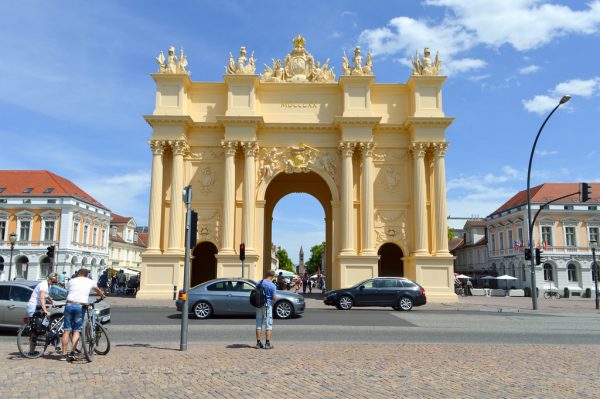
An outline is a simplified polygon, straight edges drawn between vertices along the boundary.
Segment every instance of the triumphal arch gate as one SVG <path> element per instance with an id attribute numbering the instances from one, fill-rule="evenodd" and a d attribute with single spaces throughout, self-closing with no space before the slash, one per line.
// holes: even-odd
<path id="1" fill-rule="evenodd" d="M 307 51 L 305 39 L 297 36 L 289 53 L 257 73 L 254 55 L 242 47 L 237 56 L 230 54 L 222 82 L 198 82 L 190 80 L 185 53 L 171 47 L 166 57 L 162 52 L 157 58 L 159 72 L 152 75 L 157 85 L 155 111 L 145 118 L 153 130 L 149 144 L 153 153 L 148 248 L 143 255 L 142 285 L 138 296 L 145 298 L 171 298 L 174 286 L 181 289 L 183 281 L 185 212 L 181 194 L 184 186 L 191 185 L 193 192 L 192 208 L 198 212 L 197 245 L 192 251 L 191 285 L 213 278 L 243 275 L 238 252 L 240 242 L 246 244 L 245 278 L 259 279 L 271 266 L 271 246 L 278 241 L 272 234 L 272 216 L 276 202 L 289 193 L 303 192 L 313 195 L 325 209 L 326 237 L 325 271 L 328 288 L 346 287 L 373 276 L 405 276 L 423 285 L 430 301 L 453 301 L 453 259 L 448 250 L 445 175 L 446 129 L 453 120 L 443 114 L 441 88 L 446 77 L 439 76 L 440 60 L 430 58 L 429 50 L 413 59 L 413 72 L 406 83 L 376 84 L 372 58 L 357 46 L 350 55 L 343 54 L 340 75 L 337 79 L 328 60 L 321 64 Z"/>

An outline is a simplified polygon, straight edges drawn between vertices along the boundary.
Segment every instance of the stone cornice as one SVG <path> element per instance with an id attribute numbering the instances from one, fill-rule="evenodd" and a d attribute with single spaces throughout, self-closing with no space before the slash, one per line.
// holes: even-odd
<path id="1" fill-rule="evenodd" d="M 149 125 L 153 127 L 168 125 L 182 125 L 186 127 L 192 126 L 193 122 L 192 118 L 187 115 L 145 115 L 144 118 Z"/>
<path id="2" fill-rule="evenodd" d="M 347 84 L 358 83 L 364 83 L 368 82 L 370 84 L 368 85 L 373 85 L 375 80 L 375 75 L 342 75 L 344 76 L 340 76 L 338 81 L 340 86 L 342 86 L 342 87 Z"/>
<path id="3" fill-rule="evenodd" d="M 252 81 L 254 88 L 256 88 L 259 84 L 260 83 L 259 76 L 255 74 L 249 74 L 251 75 L 243 74 L 227 74 L 223 76 L 224 81 L 227 86 L 231 82 L 237 82 Z"/>
<path id="4" fill-rule="evenodd" d="M 452 123 L 455 118 L 453 117 L 417 117 L 409 116 L 406 121 L 404 125 L 406 129 L 412 129 L 416 127 L 441 127 L 446 128 Z"/>
<path id="5" fill-rule="evenodd" d="M 183 82 L 185 87 L 189 87 L 192 83 L 190 79 L 188 74 L 184 74 L 178 73 L 180 74 L 164 73 L 155 73 L 150 75 L 156 83 L 166 82 L 181 81 Z"/>
<path id="6" fill-rule="evenodd" d="M 382 118 L 381 116 L 354 116 L 350 117 L 336 116 L 334 118 L 334 123 L 336 127 L 351 126 L 358 127 L 356 126 L 365 127 L 373 127 L 378 124 L 379 124 Z"/>
<path id="7" fill-rule="evenodd" d="M 433 83 L 439 85 L 443 84 L 444 82 L 447 78 L 446 76 L 432 75 L 411 75 L 407 81 L 407 85 L 410 87 L 414 86 L 417 83 Z"/>
<path id="8" fill-rule="evenodd" d="M 331 123 L 289 123 L 285 122 L 283 123 L 265 123 L 262 127 L 263 129 L 268 130 L 272 129 L 281 130 L 287 129 L 288 130 L 332 130 L 336 127 Z"/>
<path id="9" fill-rule="evenodd" d="M 230 116 L 220 115 L 216 117 L 217 121 L 220 125 L 225 126 L 233 126 L 231 125 L 244 126 L 253 125 L 257 127 L 261 127 L 264 123 L 264 118 L 261 116 Z M 233 76 L 238 76 L 236 75 L 230 75 Z"/>

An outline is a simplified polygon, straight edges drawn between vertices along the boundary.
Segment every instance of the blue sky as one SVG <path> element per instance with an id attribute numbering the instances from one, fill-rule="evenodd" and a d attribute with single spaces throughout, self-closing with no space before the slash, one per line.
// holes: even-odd
<path id="1" fill-rule="evenodd" d="M 150 154 L 146 141 L 152 132 L 141 116 L 153 112 L 155 86 L 149 74 L 156 71 L 155 56 L 172 45 L 185 48 L 193 80 L 220 81 L 229 52 L 235 53 L 242 44 L 255 53 L 258 67 L 290 51 L 292 38 L 300 32 L 307 40 L 307 48 L 318 60 L 330 59 L 339 73 L 342 50 L 350 51 L 357 43 L 374 54 L 374 70 L 378 82 L 405 82 L 409 75 L 408 58 L 426 45 L 441 54 L 448 78 L 443 91 L 445 113 L 457 118 L 448 131 L 447 177 L 449 212 L 452 216 L 487 215 L 524 186 L 531 143 L 546 114 L 564 93 L 574 98 L 552 118 L 543 133 L 534 162 L 532 183 L 572 181 L 600 181 L 598 162 L 600 142 L 597 118 L 600 113 L 599 1 L 473 0 L 383 1 L 290 1 L 281 3 L 184 1 L 176 3 L 155 1 L 99 2 L 67 1 L 41 1 L 0 2 L 0 47 L 5 51 L 0 67 L 0 169 L 47 169 L 72 180 L 117 213 L 134 216 L 141 225 L 147 222 Z M 324 239 L 323 210 L 311 196 L 297 195 L 284 198 L 275 211 L 274 241 L 287 249 L 295 262 L 300 244 L 308 248 Z"/>

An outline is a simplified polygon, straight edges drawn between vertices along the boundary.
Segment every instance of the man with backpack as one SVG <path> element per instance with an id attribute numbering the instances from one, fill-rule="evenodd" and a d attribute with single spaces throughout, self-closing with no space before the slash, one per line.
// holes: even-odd
<path id="1" fill-rule="evenodd" d="M 271 270 L 265 274 L 264 279 L 259 282 L 255 288 L 262 292 L 263 297 L 257 301 L 258 305 L 265 304 L 261 307 L 257 307 L 256 312 L 256 337 L 257 341 L 256 346 L 257 349 L 273 349 L 270 341 L 272 332 L 273 322 L 272 309 L 273 311 L 273 303 L 275 299 L 276 286 L 272 281 L 275 276 L 275 272 Z M 264 347 L 261 340 L 263 324 L 266 324 L 266 341 Z"/>

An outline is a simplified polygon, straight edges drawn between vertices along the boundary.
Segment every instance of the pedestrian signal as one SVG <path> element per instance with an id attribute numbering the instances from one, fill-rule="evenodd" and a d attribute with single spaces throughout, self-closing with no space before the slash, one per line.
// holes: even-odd
<path id="1" fill-rule="evenodd" d="M 524 251 L 525 260 L 531 260 L 531 249 L 529 248 L 525 248 Z"/>
<path id="2" fill-rule="evenodd" d="M 540 250 L 542 249 L 536 248 L 535 251 L 535 257 L 536 265 L 540 265 L 542 263 L 541 258 L 541 254 L 544 252 Z"/>

